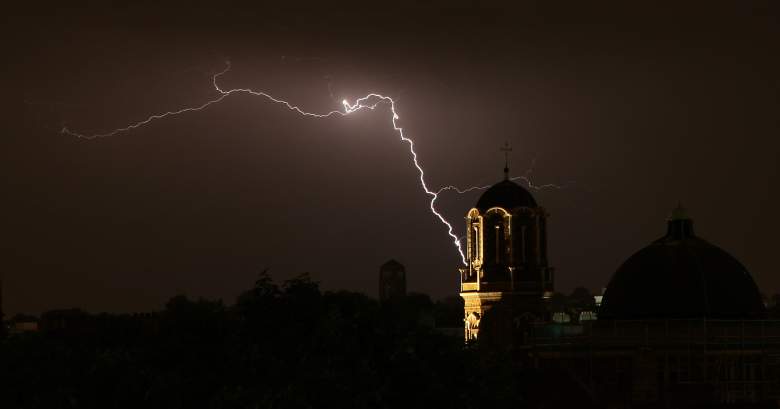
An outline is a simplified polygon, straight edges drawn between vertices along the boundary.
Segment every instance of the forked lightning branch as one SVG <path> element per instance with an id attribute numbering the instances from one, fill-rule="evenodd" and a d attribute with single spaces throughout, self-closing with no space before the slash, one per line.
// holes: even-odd
<path id="1" fill-rule="evenodd" d="M 462 189 L 454 186 L 445 186 L 435 191 L 430 189 L 425 180 L 425 174 L 415 150 L 414 141 L 405 135 L 404 128 L 398 125 L 399 116 L 396 109 L 396 101 L 391 97 L 376 93 L 370 93 L 351 104 L 346 99 L 342 101 L 343 110 L 334 110 L 324 113 L 315 113 L 306 111 L 298 106 L 262 91 L 257 91 L 247 88 L 235 88 L 227 90 L 223 89 L 219 86 L 218 79 L 229 71 L 232 65 L 228 62 L 226 68 L 212 76 L 212 85 L 218 96 L 199 105 L 186 107 L 176 110 L 151 115 L 145 119 L 105 133 L 85 134 L 75 132 L 66 127 L 62 128 L 61 133 L 88 140 L 112 136 L 142 127 L 154 121 L 191 112 L 200 111 L 220 102 L 231 95 L 236 94 L 246 94 L 264 98 L 274 103 L 279 104 L 303 116 L 319 118 L 326 118 L 334 116 L 346 116 L 364 110 L 375 110 L 379 105 L 387 106 L 392 116 L 392 125 L 400 140 L 408 144 L 413 165 L 418 171 L 420 185 L 429 199 L 429 208 L 433 215 L 446 226 L 447 233 L 453 241 L 460 255 L 462 262 L 466 266 L 466 259 L 460 240 L 453 231 L 453 227 L 435 207 L 436 201 L 441 193 L 447 191 L 454 191 L 458 193 L 464 193 L 475 190 L 483 190 L 490 186 L 474 186 Z M 556 185 L 533 186 L 527 174 L 512 178 L 516 180 L 523 180 L 531 187 L 537 189 L 550 187 L 560 188 Z"/>

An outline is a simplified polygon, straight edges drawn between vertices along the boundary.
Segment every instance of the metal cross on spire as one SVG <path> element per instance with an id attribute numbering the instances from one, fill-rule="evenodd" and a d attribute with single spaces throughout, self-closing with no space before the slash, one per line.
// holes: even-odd
<path id="1" fill-rule="evenodd" d="M 504 152 L 505 158 L 505 166 L 504 168 L 505 180 L 509 180 L 509 167 L 508 156 L 512 149 L 508 141 L 505 141 L 505 142 L 504 146 L 499 149 Z"/>

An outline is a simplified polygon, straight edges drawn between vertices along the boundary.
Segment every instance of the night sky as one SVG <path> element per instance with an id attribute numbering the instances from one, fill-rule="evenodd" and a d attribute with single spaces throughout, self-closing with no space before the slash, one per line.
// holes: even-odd
<path id="1" fill-rule="evenodd" d="M 160 308 L 169 297 L 180 293 L 232 301 L 267 267 L 278 280 L 308 271 L 327 289 L 350 289 L 376 295 L 378 266 L 392 257 L 406 265 L 409 288 L 438 298 L 457 294 L 460 259 L 443 225 L 430 213 L 406 144 L 393 131 L 387 106 L 341 118 L 309 119 L 260 98 L 236 94 L 203 111 L 159 120 L 136 130 L 90 141 L 59 133 L 63 125 L 82 133 L 103 133 L 160 112 L 198 105 L 216 96 L 210 79 L 230 61 L 233 68 L 221 78 L 221 85 L 266 91 L 315 113 L 341 109 L 340 101 L 379 91 L 396 99 L 400 123 L 414 141 L 430 187 L 487 185 L 502 179 L 502 142 L 512 143 L 511 174 L 522 175 L 536 159 L 533 182 L 565 184 L 565 189 L 534 192 L 535 199 L 549 211 L 549 252 L 560 292 L 580 285 L 600 290 L 624 259 L 665 232 L 665 220 L 679 200 L 688 208 L 698 234 L 739 258 L 766 294 L 780 292 L 777 255 L 780 106 L 780 30 L 777 7 L 765 2 L 626 5 L 585 2 L 494 3 L 438 2 L 341 1 L 311 6 L 290 2 L 221 5 L 217 2 L 160 5 L 150 1 L 107 6 L 100 2 L 70 8 L 39 5 L 3 12 L 3 33 L 0 237 L 5 314 L 77 307 L 92 311 L 146 311 Z M 462 235 L 463 217 L 479 196 L 444 193 L 436 204 Z"/>

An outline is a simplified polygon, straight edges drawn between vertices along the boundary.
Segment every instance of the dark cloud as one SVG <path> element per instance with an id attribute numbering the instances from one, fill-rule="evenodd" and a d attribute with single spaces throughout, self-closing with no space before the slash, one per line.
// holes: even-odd
<path id="1" fill-rule="evenodd" d="M 6 310 L 35 312 L 56 307 L 81 306 L 91 310 L 143 310 L 157 307 L 174 292 L 231 299 L 267 266 L 282 277 L 309 270 L 327 287 L 374 291 L 379 264 L 392 257 L 406 263 L 411 288 L 440 296 L 456 293 L 458 257 L 442 225 L 430 213 L 406 147 L 392 131 L 385 108 L 340 119 L 306 119 L 261 99 L 237 94 L 205 111 L 155 122 L 139 130 L 89 142 L 57 133 L 62 125 L 84 132 L 102 132 L 137 121 L 153 113 L 199 104 L 215 96 L 209 80 L 229 59 L 234 67 L 222 80 L 225 86 L 265 90 L 317 112 L 340 108 L 336 101 L 376 91 L 398 96 L 401 122 L 414 140 L 430 186 L 487 184 L 500 179 L 503 165 L 499 147 L 506 139 L 513 143 L 513 173 L 521 175 L 536 157 L 536 183 L 577 181 L 571 188 L 534 193 L 550 213 L 550 253 L 560 288 L 602 287 L 624 258 L 664 232 L 664 219 L 680 199 L 689 208 L 699 234 L 737 256 L 752 272 L 765 293 L 780 290 L 772 248 L 777 228 L 778 81 L 777 10 L 759 2 L 727 5 L 643 6 L 536 4 L 405 3 L 361 2 L 290 6 L 130 3 L 120 7 L 95 4 L 10 10 L 5 16 L 5 135 L 1 143 L 3 242 Z M 477 196 L 445 194 L 437 204 L 458 229 Z"/>

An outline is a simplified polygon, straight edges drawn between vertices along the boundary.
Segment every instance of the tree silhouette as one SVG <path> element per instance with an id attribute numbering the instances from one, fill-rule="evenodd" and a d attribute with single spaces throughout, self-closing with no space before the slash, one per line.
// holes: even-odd
<path id="1" fill-rule="evenodd" d="M 462 338 L 442 335 L 431 322 L 445 316 L 449 325 L 462 325 L 462 303 L 452 299 L 433 303 L 427 295 L 413 293 L 382 304 L 366 295 L 347 291 L 324 292 L 305 273 L 276 285 L 267 269 L 259 274 L 253 286 L 239 296 L 233 306 L 226 306 L 220 300 L 191 299 L 184 295 L 173 296 L 159 313 L 134 315 L 86 314 L 82 323 L 89 331 L 28 334 L 6 338 L 0 342 L 0 392 L 5 400 L 3 407 L 20 408 L 66 407 L 135 408 L 143 407 L 188 408 L 361 408 L 432 407 L 475 408 L 544 405 L 545 398 L 527 387 L 530 374 L 505 354 L 484 354 L 463 345 Z"/>

